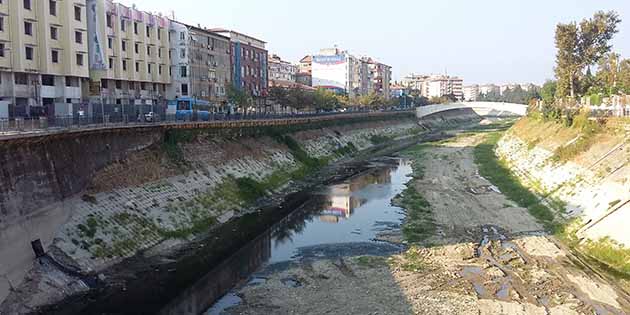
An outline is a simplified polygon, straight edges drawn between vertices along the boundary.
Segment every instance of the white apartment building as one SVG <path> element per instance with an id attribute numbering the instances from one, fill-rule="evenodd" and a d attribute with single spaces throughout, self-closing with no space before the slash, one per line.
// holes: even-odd
<path id="1" fill-rule="evenodd" d="M 269 56 L 268 60 L 269 76 L 269 80 L 273 81 L 296 82 L 296 77 L 298 70 L 298 66 L 286 61 L 281 59 L 278 55 L 273 54 Z"/>
<path id="2" fill-rule="evenodd" d="M 64 1 L 60 0 L 8 0 L 0 2 L 0 118 L 27 117 L 49 117 L 70 115 L 78 110 L 82 101 L 82 90 L 86 84 L 89 75 L 87 60 L 87 24 L 85 0 Z"/>
<path id="3" fill-rule="evenodd" d="M 429 98 L 436 97 L 440 97 L 448 95 L 452 95 L 459 100 L 464 99 L 463 88 L 463 79 L 457 77 L 453 77 L 445 75 L 418 75 L 412 74 L 405 77 L 402 81 L 407 88 L 420 91 L 422 96 Z"/>
<path id="4" fill-rule="evenodd" d="M 466 101 L 476 101 L 478 97 L 480 92 L 480 89 L 479 85 L 472 85 L 468 86 L 464 86 L 463 89 L 463 100 Z"/>

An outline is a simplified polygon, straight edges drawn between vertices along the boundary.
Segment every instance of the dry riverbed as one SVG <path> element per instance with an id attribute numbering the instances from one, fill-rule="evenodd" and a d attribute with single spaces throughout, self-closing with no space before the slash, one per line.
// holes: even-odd
<path id="1" fill-rule="evenodd" d="M 498 189 L 478 174 L 473 155 L 474 147 L 484 139 L 483 133 L 458 137 L 446 142 L 423 148 L 417 169 L 420 173 L 408 184 L 428 202 L 430 210 L 426 221 L 432 224 L 431 233 L 417 246 L 412 246 L 404 254 L 387 257 L 368 256 L 313 260 L 307 260 L 265 273 L 264 279 L 241 286 L 236 293 L 242 300 L 240 304 L 227 310 L 228 314 L 554 314 L 625 314 L 630 311 L 630 300 L 626 293 L 584 265 L 553 238 L 545 234 L 542 226 L 528 212 L 503 196 Z M 388 233 L 385 240 L 403 242 L 402 233 Z"/>

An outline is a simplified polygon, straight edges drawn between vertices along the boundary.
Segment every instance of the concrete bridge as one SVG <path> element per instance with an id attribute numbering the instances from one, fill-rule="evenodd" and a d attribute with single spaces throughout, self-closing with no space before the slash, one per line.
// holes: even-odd
<path id="1" fill-rule="evenodd" d="M 525 116 L 527 111 L 527 106 L 520 104 L 496 102 L 464 102 L 460 103 L 442 104 L 417 107 L 417 117 L 420 119 L 436 114 L 450 111 L 465 110 L 471 110 L 476 114 L 480 116 L 489 117 Z"/>

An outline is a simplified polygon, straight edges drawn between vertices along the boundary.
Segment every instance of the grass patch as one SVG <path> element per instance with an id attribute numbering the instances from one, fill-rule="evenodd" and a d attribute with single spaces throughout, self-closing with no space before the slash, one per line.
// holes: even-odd
<path id="1" fill-rule="evenodd" d="M 402 256 L 402 260 L 400 263 L 400 268 L 405 271 L 412 272 L 419 272 L 426 269 L 426 264 L 420 248 L 414 246 L 405 252 Z"/>
<path id="2" fill-rule="evenodd" d="M 388 265 L 388 259 L 387 257 L 375 256 L 361 256 L 356 258 L 356 263 L 360 266 L 370 268 L 376 268 L 383 267 Z"/>
<path id="3" fill-rule="evenodd" d="M 435 233 L 435 224 L 433 220 L 431 206 L 427 200 L 418 192 L 414 186 L 414 180 L 407 183 L 407 188 L 400 194 L 393 199 L 393 204 L 406 209 L 407 213 L 402 229 L 404 239 L 411 243 L 419 243 L 424 241 Z M 412 159 L 413 179 L 423 179 L 426 172 L 423 165 L 426 150 L 431 145 L 423 144 L 414 146 L 402 152 L 403 156 Z"/>
<path id="4" fill-rule="evenodd" d="M 509 199 L 515 202 L 520 206 L 528 209 L 530 214 L 545 226 L 546 229 L 554 232 L 560 229 L 560 225 L 556 222 L 554 213 L 546 205 L 542 204 L 537 196 L 523 185 L 517 177 L 512 174 L 507 166 L 496 155 L 494 150 L 503 133 L 496 132 L 488 134 L 484 142 L 475 147 L 474 152 L 474 159 L 479 168 L 479 173 L 499 188 L 504 195 Z"/>
<path id="5" fill-rule="evenodd" d="M 370 137 L 370 141 L 373 145 L 377 145 L 393 141 L 394 139 L 393 137 L 381 135 L 374 135 Z"/>

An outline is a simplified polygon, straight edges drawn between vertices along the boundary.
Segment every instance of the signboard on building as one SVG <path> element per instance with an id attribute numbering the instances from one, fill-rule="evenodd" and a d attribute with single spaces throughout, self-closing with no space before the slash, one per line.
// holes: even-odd
<path id="1" fill-rule="evenodd" d="M 312 57 L 312 81 L 313 87 L 341 90 L 346 90 L 346 83 L 348 75 L 348 69 L 345 55 L 321 55 Z"/>
<path id="2" fill-rule="evenodd" d="M 94 0 L 87 0 L 87 12 L 88 40 L 89 61 L 91 70 L 106 70 L 107 68 L 105 61 L 105 56 L 102 43 L 102 38 L 99 32 L 100 19 L 98 7 L 98 1 Z"/>

